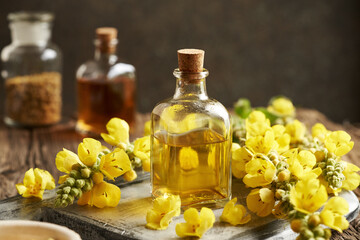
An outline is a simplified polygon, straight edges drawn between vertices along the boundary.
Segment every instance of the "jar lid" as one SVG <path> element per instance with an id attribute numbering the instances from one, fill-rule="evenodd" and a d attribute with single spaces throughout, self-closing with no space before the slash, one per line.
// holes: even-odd
<path id="1" fill-rule="evenodd" d="M 25 11 L 22 11 L 18 12 L 8 13 L 8 20 L 11 22 L 25 21 L 30 22 L 49 22 L 53 21 L 54 17 L 54 14 L 49 12 L 37 12 Z"/>

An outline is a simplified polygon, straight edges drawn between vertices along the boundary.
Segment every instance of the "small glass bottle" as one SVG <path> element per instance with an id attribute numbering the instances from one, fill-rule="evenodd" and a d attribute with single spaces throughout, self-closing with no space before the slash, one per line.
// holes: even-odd
<path id="1" fill-rule="evenodd" d="M 76 127 L 77 131 L 83 134 L 98 136 L 101 132 L 106 132 L 106 124 L 112 117 L 118 117 L 127 121 L 131 128 L 135 121 L 135 69 L 133 65 L 118 62 L 118 58 L 116 54 L 117 36 L 117 30 L 114 28 L 97 28 L 96 33 L 95 47 L 96 47 L 94 59 L 86 62 L 79 67 L 76 74 L 77 80 L 78 119 Z"/>
<path id="2" fill-rule="evenodd" d="M 153 110 L 151 116 L 151 180 L 153 197 L 157 197 L 167 193 L 180 195 L 182 207 L 210 205 L 221 206 L 231 198 L 231 166 L 230 162 L 231 130 L 230 117 L 225 107 L 217 101 L 208 97 L 206 90 L 205 79 L 209 73 L 203 66 L 204 51 L 195 49 L 183 49 L 178 51 L 179 68 L 174 70 L 174 75 L 177 79 L 174 97 L 157 104 Z"/>
<path id="3" fill-rule="evenodd" d="M 48 125 L 56 123 L 61 120 L 61 108 L 62 104 L 61 93 L 62 86 L 61 79 L 61 69 L 62 61 L 60 49 L 54 44 L 50 42 L 52 22 L 54 17 L 52 13 L 38 12 L 18 12 L 7 15 L 10 23 L 12 42 L 1 51 L 1 58 L 3 65 L 2 76 L 5 80 L 5 116 L 4 120 L 7 125 L 28 127 Z"/>

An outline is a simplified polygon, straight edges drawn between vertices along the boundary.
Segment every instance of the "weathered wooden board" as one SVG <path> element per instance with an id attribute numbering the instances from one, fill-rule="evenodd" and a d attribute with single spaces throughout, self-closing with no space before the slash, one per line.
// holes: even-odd
<path id="1" fill-rule="evenodd" d="M 167 230 L 161 231 L 150 230 L 145 228 L 146 221 L 145 219 L 147 210 L 151 208 L 150 184 L 148 179 L 122 187 L 122 198 L 119 204 L 116 208 L 111 208 L 99 209 L 91 207 L 73 205 L 63 209 L 57 208 L 53 208 L 53 199 L 55 195 L 55 191 L 51 191 L 46 194 L 42 202 L 31 199 L 25 199 L 17 197 L 0 202 L 0 219 L 32 219 L 55 223 L 66 226 L 76 231 L 82 236 L 83 240 L 92 239 L 176 239 L 175 227 L 176 223 L 183 222 L 183 215 L 176 217 Z M 214 212 L 217 220 L 212 228 L 204 235 L 203 239 L 218 240 L 220 235 L 222 239 L 294 239 L 295 235 L 290 229 L 286 221 L 276 219 L 272 216 L 261 218 L 252 213 L 252 221 L 242 226 L 232 226 L 218 221 L 223 209 L 216 209 Z M 345 192 L 341 195 L 350 203 L 350 211 L 347 217 L 351 222 L 359 213 L 359 203 L 355 195 L 351 192 Z M 240 180 L 235 180 L 233 186 L 233 195 L 238 198 L 242 204 L 245 204 L 245 198 L 249 191 Z M 147 174 L 141 176 L 146 178 Z"/>

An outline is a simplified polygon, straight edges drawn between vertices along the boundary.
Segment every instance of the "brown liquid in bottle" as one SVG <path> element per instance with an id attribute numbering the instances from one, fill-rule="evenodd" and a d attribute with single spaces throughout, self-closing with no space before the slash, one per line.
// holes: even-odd
<path id="1" fill-rule="evenodd" d="M 124 76 L 121 76 L 110 80 L 96 79 L 92 80 L 80 78 L 77 80 L 78 102 L 78 116 L 77 129 L 81 132 L 90 132 L 99 134 L 106 131 L 106 124 L 111 118 L 116 117 L 123 119 L 131 126 L 133 126 L 135 121 L 135 79 Z"/>

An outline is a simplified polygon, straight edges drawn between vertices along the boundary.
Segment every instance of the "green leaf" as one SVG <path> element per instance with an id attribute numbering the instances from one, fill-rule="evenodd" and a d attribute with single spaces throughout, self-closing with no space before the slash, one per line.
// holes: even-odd
<path id="1" fill-rule="evenodd" d="M 240 98 L 234 105 L 234 109 L 236 114 L 239 116 L 244 119 L 248 117 L 252 110 L 250 101 L 248 99 L 244 98 Z"/>

